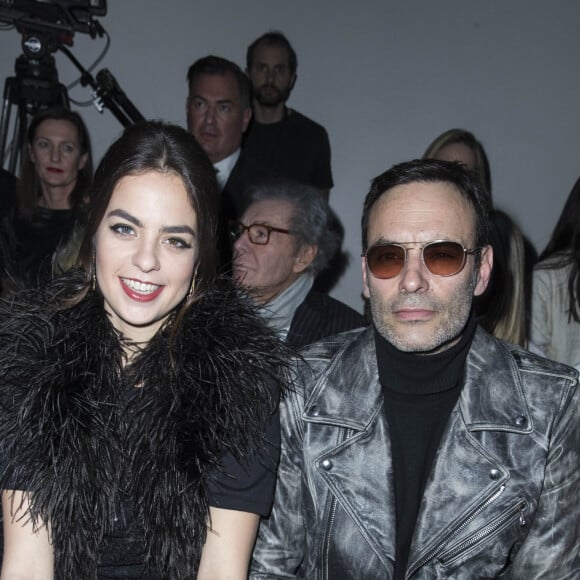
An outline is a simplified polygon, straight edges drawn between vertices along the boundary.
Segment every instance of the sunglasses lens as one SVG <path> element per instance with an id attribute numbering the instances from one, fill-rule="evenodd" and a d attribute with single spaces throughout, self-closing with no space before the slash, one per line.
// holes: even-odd
<path id="1" fill-rule="evenodd" d="M 465 254 L 463 246 L 456 242 L 450 242 L 444 241 L 429 244 L 423 248 L 423 261 L 428 270 L 433 274 L 440 276 L 451 276 L 460 272 L 465 263 Z M 387 279 L 395 277 L 401 272 L 405 263 L 405 248 L 392 244 L 376 245 L 369 249 L 366 254 L 367 263 L 370 270 L 375 277 L 381 279 Z"/>
<path id="2" fill-rule="evenodd" d="M 431 273 L 441 276 L 451 276 L 459 272 L 463 267 L 465 260 L 465 253 L 463 248 L 459 243 L 453 242 L 438 242 L 426 246 L 423 250 L 423 259 L 426 266 Z"/>
<path id="3" fill-rule="evenodd" d="M 381 279 L 388 279 L 397 276 L 403 268 L 405 261 L 405 252 L 402 247 L 390 244 L 375 246 L 369 249 L 366 255 L 367 263 L 370 270 L 375 277 Z"/>

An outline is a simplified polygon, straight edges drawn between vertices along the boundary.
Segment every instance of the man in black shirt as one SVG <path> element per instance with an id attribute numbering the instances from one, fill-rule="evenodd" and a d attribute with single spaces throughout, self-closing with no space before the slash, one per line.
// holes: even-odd
<path id="1" fill-rule="evenodd" d="M 298 365 L 296 388 L 281 405 L 282 453 L 273 512 L 261 526 L 253 560 L 251 578 L 295 577 L 349 580 L 450 579 L 471 580 L 496 578 L 559 579 L 580 577 L 580 509 L 576 493 L 580 482 L 580 407 L 577 372 L 494 338 L 475 324 L 471 300 L 485 290 L 492 268 L 492 249 L 488 242 L 488 198 L 473 174 L 457 163 L 420 160 L 397 165 L 374 180 L 365 201 L 362 222 L 362 267 L 364 295 L 370 299 L 373 327 L 327 339 L 307 348 Z"/>
<path id="2" fill-rule="evenodd" d="M 297 79 L 297 58 L 294 50 L 285 36 L 279 32 L 268 32 L 257 39 L 247 48 L 247 72 L 253 89 L 253 120 L 245 136 L 244 143 L 244 152 L 264 165 L 273 175 L 294 180 L 320 189 L 327 200 L 329 192 L 333 185 L 330 160 L 330 147 L 327 132 L 322 126 L 285 105 Z"/>

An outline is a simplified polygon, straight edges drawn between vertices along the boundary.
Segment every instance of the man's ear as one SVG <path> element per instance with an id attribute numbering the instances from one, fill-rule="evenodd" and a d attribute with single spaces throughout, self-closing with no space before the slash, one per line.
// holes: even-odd
<path id="1" fill-rule="evenodd" d="M 293 270 L 296 274 L 299 274 L 306 270 L 313 262 L 318 252 L 318 245 L 308 245 L 304 244 L 299 250 L 296 256 L 294 265 Z"/>
<path id="2" fill-rule="evenodd" d="M 493 249 L 491 245 L 487 245 L 481 251 L 481 256 L 479 268 L 477 274 L 477 281 L 474 290 L 474 296 L 479 296 L 484 292 L 488 285 L 490 279 L 493 266 Z"/>
<path id="3" fill-rule="evenodd" d="M 186 99 L 186 119 L 187 127 L 189 132 L 192 133 L 191 117 L 190 106 L 190 98 L 189 95 Z"/>
<path id="4" fill-rule="evenodd" d="M 242 118 L 242 133 L 245 133 L 252 117 L 252 111 L 251 107 L 247 107 L 243 109 Z"/>
<path id="5" fill-rule="evenodd" d="M 370 298 L 370 293 L 367 278 L 368 274 L 367 270 L 366 257 L 362 255 L 362 265 L 361 263 L 362 269 L 363 291 L 363 296 L 368 299 Z"/>
<path id="6" fill-rule="evenodd" d="M 290 83 L 290 90 L 293 90 L 294 87 L 297 79 L 297 73 L 294 73 L 292 76 Z"/>

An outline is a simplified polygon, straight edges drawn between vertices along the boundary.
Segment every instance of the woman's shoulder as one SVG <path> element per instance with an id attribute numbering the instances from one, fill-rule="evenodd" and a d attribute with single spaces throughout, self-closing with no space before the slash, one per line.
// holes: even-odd
<path id="1" fill-rule="evenodd" d="M 535 281 L 544 281 L 545 283 L 551 280 L 557 282 L 567 281 L 574 267 L 574 259 L 571 253 L 567 252 L 559 252 L 542 260 L 535 265 L 533 275 Z"/>
<path id="2" fill-rule="evenodd" d="M 82 277 L 76 272 L 62 276 L 46 285 L 14 292 L 0 299 L 0 348 L 4 354 L 7 350 L 13 352 L 17 347 L 22 350 L 26 344 L 30 345 L 33 353 L 35 343 L 46 348 L 60 337 L 72 336 L 82 326 L 91 326 L 85 321 L 92 315 L 81 305 L 87 300 L 81 299 L 84 282 Z"/>
<path id="3" fill-rule="evenodd" d="M 539 271 L 544 270 L 567 269 L 571 268 L 574 261 L 574 255 L 569 251 L 559 251 L 552 254 L 538 262 L 534 265 L 534 270 Z"/>
<path id="4" fill-rule="evenodd" d="M 245 383 L 261 382 L 266 376 L 284 383 L 287 377 L 295 355 L 295 350 L 287 346 L 259 315 L 253 302 L 245 293 L 228 281 L 220 279 L 189 308 L 178 331 L 169 340 L 173 360 L 182 362 L 184 367 L 189 368 L 194 360 L 198 370 L 223 378 L 224 384 L 237 383 L 245 376 Z M 151 343 L 148 353 L 153 353 L 157 350 L 166 348 L 167 339 Z"/>

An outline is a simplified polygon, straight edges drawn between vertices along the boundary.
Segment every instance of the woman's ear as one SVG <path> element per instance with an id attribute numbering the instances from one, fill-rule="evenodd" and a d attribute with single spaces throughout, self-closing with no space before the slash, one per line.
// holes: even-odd
<path id="1" fill-rule="evenodd" d="M 84 169 L 88 159 L 88 152 L 86 152 L 79 158 L 78 167 L 77 166 L 78 171 L 80 171 Z"/>

